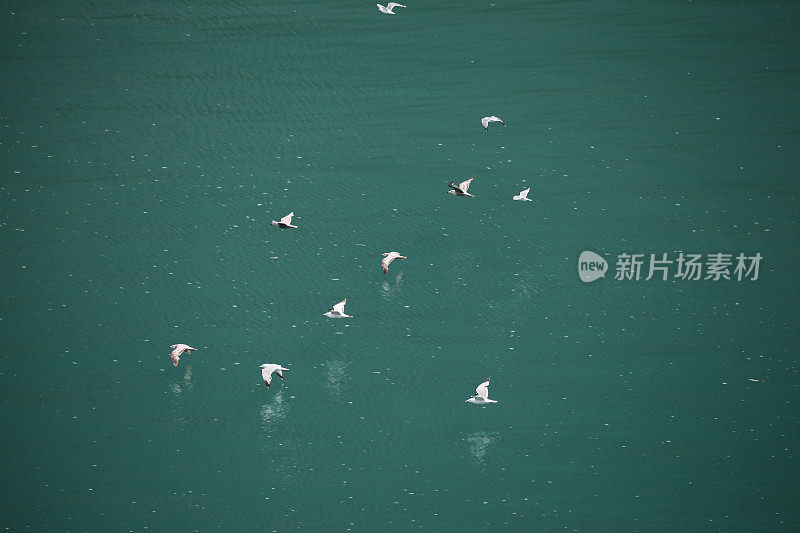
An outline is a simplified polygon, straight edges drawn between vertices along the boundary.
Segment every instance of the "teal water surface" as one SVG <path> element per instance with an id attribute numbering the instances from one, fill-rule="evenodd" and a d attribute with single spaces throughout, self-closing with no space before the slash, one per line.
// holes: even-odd
<path id="1" fill-rule="evenodd" d="M 0 527 L 13 531 L 226 531 L 310 529 L 368 531 L 774 531 L 800 528 L 798 502 L 798 169 L 800 165 L 800 9 L 792 3 L 692 1 L 425 2 L 385 15 L 366 2 L 117 2 L 6 2 L 0 10 L 0 329 L 3 474 Z M 757 280 L 614 280 L 618 254 L 667 254 L 674 259 L 679 252 L 762 255 Z M 588 249 L 609 260 L 609 276 L 587 285 L 577 277 L 578 255 Z M 488 375 L 495 404 L 484 408 L 463 402 Z M 291 369 L 268 390 L 260 378 L 261 363 L 279 363 Z M 449 196 L 447 184 L 474 176 L 471 199 Z M 346 296 L 349 320 L 330 320 L 321 313 Z M 168 347 L 177 342 L 199 348 L 172 367 Z M 394 250 L 408 257 L 380 273 L 379 254 Z M 297 230 L 279 230 L 269 224 L 292 211 Z M 483 131 L 479 118 L 494 114 L 506 121 Z M 529 186 L 531 203 L 510 198 Z"/>

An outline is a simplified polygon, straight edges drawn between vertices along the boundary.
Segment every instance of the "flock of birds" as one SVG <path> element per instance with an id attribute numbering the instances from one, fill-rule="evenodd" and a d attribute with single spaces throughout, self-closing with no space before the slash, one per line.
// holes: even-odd
<path id="1" fill-rule="evenodd" d="M 488 390 L 490 379 L 488 378 L 478 386 L 474 395 L 464 402 L 482 405 L 498 402 L 489 398 Z M 283 380 L 283 372 L 289 370 L 278 364 L 265 364 L 259 365 L 262 370 L 262 378 L 265 384 L 269 389 L 273 373 Z M 464 196 L 475 197 L 468 190 L 472 181 L 477 177 L 475 175 L 457 185 L 450 180 L 448 193 L 458 196 Z M 181 355 L 188 354 L 197 349 L 186 344 L 177 344 L 170 346 L 173 365 L 177 366 L 180 360 Z M 347 298 L 329 308 L 323 315 L 329 318 L 352 318 L 352 315 L 346 314 L 344 310 Z M 396 251 L 383 253 L 380 263 L 383 274 L 388 274 L 389 265 L 396 259 L 408 259 Z M 299 228 L 291 223 L 295 212 L 291 212 L 277 221 L 271 221 L 271 225 L 284 229 Z M 377 4 L 381 13 L 394 15 L 393 9 L 397 7 L 407 7 L 399 3 L 391 2 L 385 6 Z M 498 122 L 504 126 L 507 125 L 497 116 L 488 116 L 481 119 L 482 127 L 487 131 L 491 122 Z M 527 197 L 531 187 L 523 190 L 517 195 L 513 196 L 513 200 L 526 201 L 533 201 Z"/>

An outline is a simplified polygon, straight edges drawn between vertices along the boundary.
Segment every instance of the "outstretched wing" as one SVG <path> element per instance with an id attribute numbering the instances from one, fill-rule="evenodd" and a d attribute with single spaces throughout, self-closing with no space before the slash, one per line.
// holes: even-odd
<path id="1" fill-rule="evenodd" d="M 499 122 L 505 126 L 505 124 L 499 117 L 495 116 L 490 116 L 488 117 L 484 117 L 481 121 L 482 124 L 485 129 L 488 129 L 488 124 L 495 121 Z"/>
<path id="2" fill-rule="evenodd" d="M 344 300 L 334 305 L 332 309 L 335 313 L 344 314 L 344 307 L 346 303 L 346 297 Z"/>
<path id="3" fill-rule="evenodd" d="M 294 214 L 295 213 L 291 212 L 280 220 L 280 222 L 287 225 L 291 225 L 292 218 Z"/>
<path id="4" fill-rule="evenodd" d="M 472 180 L 477 176 L 473 176 L 473 177 L 460 183 L 459 187 L 462 191 L 466 193 L 470 185 Z"/>
<path id="5" fill-rule="evenodd" d="M 391 262 L 394 258 L 389 254 L 383 254 L 386 255 L 382 258 L 381 263 L 381 267 L 384 274 L 388 274 L 388 267 Z"/>
<path id="6" fill-rule="evenodd" d="M 489 379 L 487 379 L 487 380 L 480 384 L 476 389 L 476 395 L 483 398 L 484 399 L 488 399 L 488 393 Z"/>
<path id="7" fill-rule="evenodd" d="M 407 7 L 403 5 L 395 2 L 389 2 L 386 7 L 388 10 L 392 10 L 395 7 L 403 7 L 403 8 Z"/>
<path id="8" fill-rule="evenodd" d="M 271 373 L 272 375 L 273 368 L 268 367 L 264 367 L 263 369 L 262 367 L 262 377 L 266 385 L 269 389 L 271 381 L 272 378 Z"/>

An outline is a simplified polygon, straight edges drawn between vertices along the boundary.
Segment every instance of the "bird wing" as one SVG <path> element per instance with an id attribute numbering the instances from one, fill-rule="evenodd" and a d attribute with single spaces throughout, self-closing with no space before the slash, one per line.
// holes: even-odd
<path id="1" fill-rule="evenodd" d="M 271 379 L 271 375 L 274 369 L 271 365 L 266 367 L 262 368 L 262 377 L 265 383 L 268 388 L 270 387 Z"/>
<path id="2" fill-rule="evenodd" d="M 484 128 L 488 130 L 488 124 L 495 121 L 499 122 L 505 126 L 505 124 L 499 117 L 495 116 L 491 116 L 487 117 L 484 117 L 481 122 Z"/>
<path id="3" fill-rule="evenodd" d="M 473 176 L 473 177 L 460 183 L 458 187 L 460 189 L 464 192 L 466 193 L 470 185 L 472 180 L 477 176 Z"/>
<path id="4" fill-rule="evenodd" d="M 346 297 L 344 300 L 334 305 L 332 309 L 335 313 L 344 314 L 344 307 L 346 303 Z"/>
<path id="5" fill-rule="evenodd" d="M 394 258 L 390 254 L 386 254 L 386 256 L 382 258 L 381 263 L 383 273 L 386 274 L 388 271 L 388 267 L 391 262 Z"/>
<path id="6" fill-rule="evenodd" d="M 485 399 L 488 399 L 488 393 L 489 379 L 487 379 L 487 380 L 480 384 L 476 389 L 476 395 L 481 397 Z"/>
<path id="7" fill-rule="evenodd" d="M 171 356 L 172 360 L 174 366 L 177 366 L 180 359 L 180 357 L 178 353 L 172 352 Z"/>
<path id="8" fill-rule="evenodd" d="M 389 2 L 386 7 L 388 10 L 392 10 L 395 7 L 405 7 L 403 8 L 407 7 L 403 5 L 395 2 Z"/>
<path id="9" fill-rule="evenodd" d="M 291 213 L 282 218 L 281 218 L 280 222 L 287 225 L 291 225 L 292 218 L 294 214 L 292 211 Z"/>
<path id="10" fill-rule="evenodd" d="M 530 190 L 530 188 L 529 188 L 520 192 L 518 196 L 516 198 L 522 199 L 526 199 L 528 194 Z"/>

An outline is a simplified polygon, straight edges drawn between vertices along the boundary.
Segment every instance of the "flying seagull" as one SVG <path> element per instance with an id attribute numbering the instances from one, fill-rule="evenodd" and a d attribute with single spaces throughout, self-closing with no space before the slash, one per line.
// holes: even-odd
<path id="1" fill-rule="evenodd" d="M 467 192 L 472 180 L 477 176 L 473 176 L 473 177 L 460 183 L 457 187 L 452 180 L 449 184 L 449 186 L 452 190 L 448 191 L 448 193 L 453 194 L 457 196 L 468 196 L 473 197 L 475 196 Z"/>
<path id="2" fill-rule="evenodd" d="M 396 7 L 401 7 L 405 8 L 407 6 L 394 2 L 389 2 L 385 7 L 380 4 L 376 4 L 381 13 L 390 14 L 394 15 L 393 9 Z"/>
<path id="3" fill-rule="evenodd" d="M 190 354 L 192 350 L 196 350 L 196 348 L 191 347 L 185 344 L 177 344 L 169 346 L 172 348 L 171 356 L 174 367 L 178 365 L 181 355 L 185 352 L 188 354 Z"/>
<path id="4" fill-rule="evenodd" d="M 488 388 L 490 379 L 488 378 L 476 388 L 476 394 L 472 397 L 464 401 L 466 402 L 483 405 L 490 403 L 497 403 L 496 399 L 495 401 L 488 398 Z"/>
<path id="5" fill-rule="evenodd" d="M 530 190 L 530 187 L 529 187 L 513 197 L 513 200 L 528 201 L 532 201 L 531 199 L 527 198 L 527 196 Z"/>
<path id="6" fill-rule="evenodd" d="M 291 224 L 292 218 L 295 213 L 292 212 L 279 220 L 281 221 L 272 221 L 271 224 L 280 228 L 297 228 L 297 226 Z"/>
<path id="7" fill-rule="evenodd" d="M 262 368 L 262 377 L 266 385 L 269 389 L 272 378 L 272 373 L 274 372 L 283 380 L 284 378 L 282 372 L 290 369 L 285 368 L 280 365 L 276 364 L 263 364 L 259 366 Z"/>
<path id="8" fill-rule="evenodd" d="M 383 273 L 387 275 L 389 264 L 395 259 L 407 259 L 407 257 L 401 255 L 397 252 L 389 252 L 387 253 L 382 253 L 383 257 L 381 261 L 381 265 Z"/>
<path id="9" fill-rule="evenodd" d="M 505 126 L 507 125 L 498 117 L 494 116 L 489 116 L 481 119 L 482 127 L 483 125 L 484 129 L 488 131 L 488 124 L 491 122 L 499 122 Z"/>
<path id="10" fill-rule="evenodd" d="M 335 305 L 325 313 L 322 315 L 331 318 L 348 318 L 353 316 L 344 313 L 344 307 L 346 303 L 346 298 L 340 302 Z"/>

